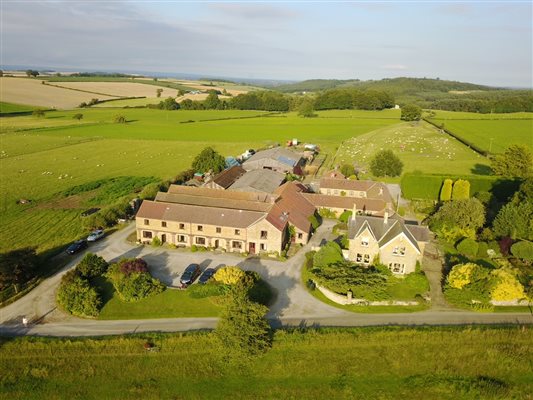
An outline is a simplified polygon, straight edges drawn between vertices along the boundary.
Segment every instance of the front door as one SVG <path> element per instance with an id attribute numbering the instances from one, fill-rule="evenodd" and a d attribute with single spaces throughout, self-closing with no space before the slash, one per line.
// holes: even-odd
<path id="1" fill-rule="evenodd" d="M 217 238 L 214 243 L 214 247 L 217 248 L 219 247 L 219 241 Z"/>
<path id="2" fill-rule="evenodd" d="M 255 254 L 255 243 L 251 242 L 249 244 L 249 253 L 251 254 Z"/>
<path id="3" fill-rule="evenodd" d="M 166 242 L 166 234 L 162 234 L 161 237 L 161 242 L 164 243 Z"/>

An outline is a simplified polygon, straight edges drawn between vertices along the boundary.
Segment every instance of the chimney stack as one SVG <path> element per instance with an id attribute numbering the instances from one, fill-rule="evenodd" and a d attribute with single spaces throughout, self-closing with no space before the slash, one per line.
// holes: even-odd
<path id="1" fill-rule="evenodd" d="M 388 211 L 385 211 L 384 216 L 384 224 L 388 224 L 388 218 L 389 216 Z"/>
<path id="2" fill-rule="evenodd" d="M 355 219 L 357 212 L 356 204 L 354 201 L 354 204 L 352 212 L 352 218 L 351 216 L 352 221 L 355 221 Z"/>

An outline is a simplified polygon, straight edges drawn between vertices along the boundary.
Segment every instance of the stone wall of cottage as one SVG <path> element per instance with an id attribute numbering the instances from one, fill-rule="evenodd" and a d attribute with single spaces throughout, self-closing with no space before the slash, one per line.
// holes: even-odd
<path id="1" fill-rule="evenodd" d="M 404 274 L 408 274 L 414 272 L 416 268 L 416 262 L 421 260 L 422 250 L 419 254 L 415 247 L 405 235 L 401 234 L 388 243 L 381 247 L 380 252 L 380 259 L 381 263 L 389 267 L 393 273 Z"/>

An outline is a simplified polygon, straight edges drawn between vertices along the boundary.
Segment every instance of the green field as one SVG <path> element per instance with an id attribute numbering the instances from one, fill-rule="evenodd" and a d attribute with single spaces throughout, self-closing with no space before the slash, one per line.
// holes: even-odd
<path id="1" fill-rule="evenodd" d="M 17 104 L 4 102 L 0 102 L 0 114 L 7 114 L 23 112 L 29 112 L 35 110 L 37 107 L 26 105 Z M 2 124 L 5 122 L 4 120 Z"/>
<path id="2" fill-rule="evenodd" d="M 492 153 L 502 153 L 509 145 L 516 144 L 523 144 L 533 148 L 533 113 L 490 114 L 462 113 L 438 111 L 431 121 L 438 125 L 444 124 L 444 128 L 452 132 L 459 137 L 485 151 Z"/>
<path id="3" fill-rule="evenodd" d="M 223 364 L 218 357 L 218 345 L 211 333 L 167 334 L 144 334 L 97 339 L 0 338 L 0 397 L 11 400 L 52 399 L 287 399 L 399 399 L 426 400 L 529 399 L 533 390 L 533 377 L 531 344 L 533 340 L 532 330 L 527 327 L 487 327 L 411 328 L 390 327 L 385 328 L 329 329 L 275 332 L 272 350 L 243 367 Z M 158 351 L 147 352 L 142 346 L 148 341 L 154 344 Z"/>
<path id="4" fill-rule="evenodd" d="M 157 104 L 165 99 L 159 98 L 153 97 L 155 98 L 139 98 L 133 99 L 117 100 L 102 102 L 91 107 L 96 108 L 109 108 L 138 107 L 143 107 L 148 105 Z"/>
<path id="5" fill-rule="evenodd" d="M 362 176 L 370 176 L 369 163 L 374 154 L 382 149 L 392 149 L 404 163 L 403 172 L 410 172 L 419 171 L 435 173 L 459 174 L 488 173 L 488 160 L 465 146 L 460 142 L 423 121 L 419 123 L 403 123 L 385 127 L 344 141 L 336 156 L 335 162 L 339 164 L 348 163 L 354 163 L 366 172 Z"/>
<path id="6" fill-rule="evenodd" d="M 0 127 L 0 162 L 2 178 L 0 182 L 0 205 L 1 219 L 0 252 L 24 246 L 38 246 L 38 252 L 58 248 L 87 233 L 81 227 L 79 214 L 88 207 L 84 202 L 67 201 L 68 205 L 55 201 L 58 193 L 71 187 L 105 178 L 124 176 L 151 177 L 166 179 L 189 167 L 193 159 L 205 146 L 210 145 L 225 155 L 237 155 L 249 148 L 258 148 L 275 143 L 282 143 L 295 137 L 302 141 L 319 144 L 324 152 L 333 154 L 341 141 L 397 122 L 398 112 L 357 111 L 349 119 L 341 112 L 325 112 L 323 118 L 302 119 L 292 113 L 261 117 L 266 112 L 233 110 L 221 111 L 168 111 L 145 109 L 101 109 L 47 112 L 44 118 L 29 116 L 11 117 Z M 124 114 L 129 122 L 125 125 L 111 122 L 116 114 Z M 16 205 L 18 199 L 31 199 L 32 205 Z M 78 122 L 72 118 L 75 113 L 83 113 L 83 119 Z"/>

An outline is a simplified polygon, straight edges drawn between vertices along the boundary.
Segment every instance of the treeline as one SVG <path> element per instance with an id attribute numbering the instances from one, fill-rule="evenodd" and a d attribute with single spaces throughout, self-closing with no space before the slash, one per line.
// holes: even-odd
<path id="1" fill-rule="evenodd" d="M 161 109 L 171 109 L 198 110 L 215 109 L 222 110 L 226 109 L 249 110 L 277 111 L 281 112 L 297 111 L 304 100 L 310 102 L 315 110 L 342 109 L 380 110 L 394 107 L 394 99 L 388 92 L 370 90 L 364 91 L 353 89 L 333 89 L 320 93 L 317 97 L 284 94 L 272 91 L 259 91 L 240 94 L 229 99 L 220 99 L 215 91 L 211 91 L 206 99 L 202 101 L 187 99 L 181 101 L 178 106 L 172 98 L 161 101 L 157 107 Z"/>
<path id="2" fill-rule="evenodd" d="M 450 111 L 458 111 L 484 113 L 500 113 L 523 112 L 533 112 L 533 92 L 525 90 L 523 91 L 496 91 L 480 94 L 476 94 L 468 98 L 456 97 L 437 100 L 430 103 L 429 108 Z"/>

